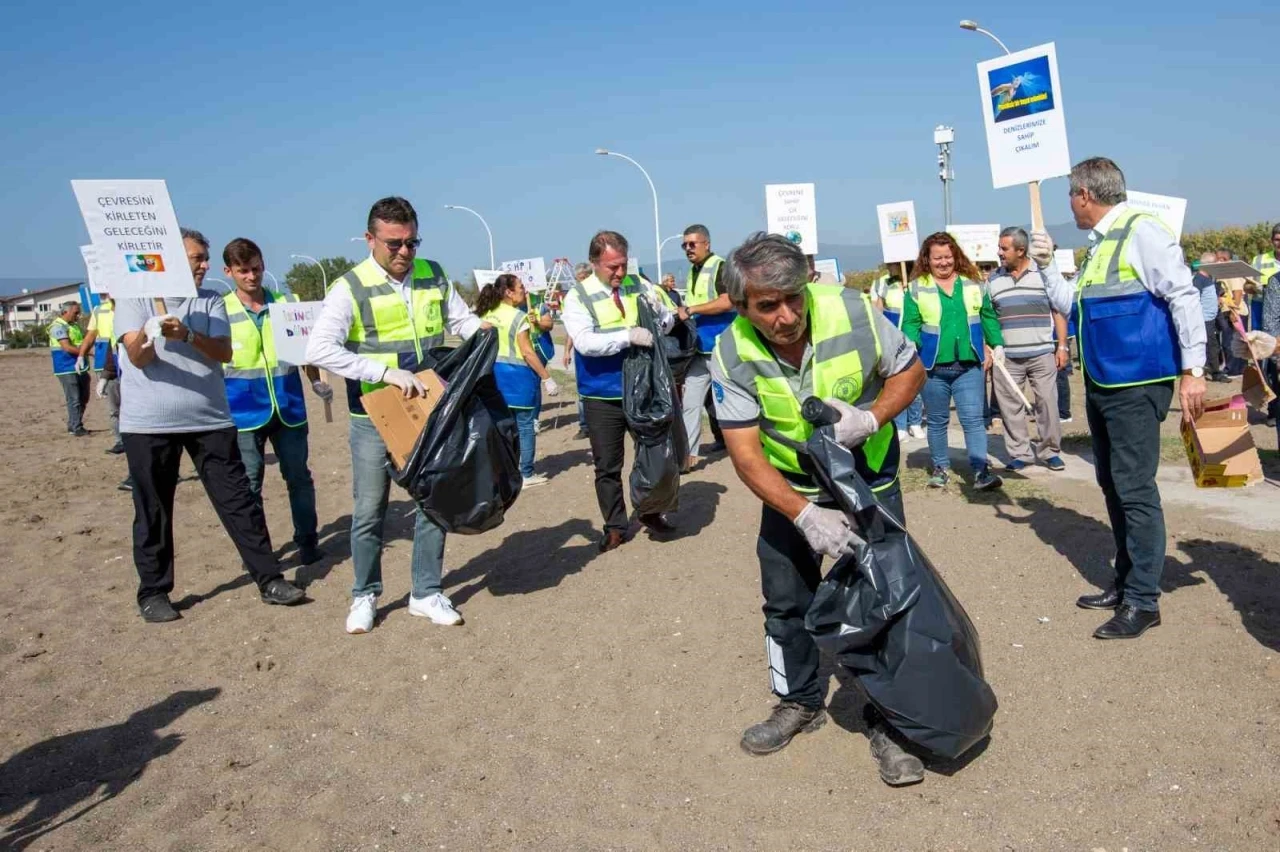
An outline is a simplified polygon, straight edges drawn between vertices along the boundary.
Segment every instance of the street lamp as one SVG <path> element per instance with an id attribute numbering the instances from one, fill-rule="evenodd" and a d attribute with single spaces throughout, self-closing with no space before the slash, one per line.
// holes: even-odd
<path id="1" fill-rule="evenodd" d="M 274 291 L 279 293 L 284 291 L 281 291 L 279 282 L 275 275 L 268 270 L 264 270 L 264 275 L 270 277 L 273 283 L 274 287 Z"/>
<path id="2" fill-rule="evenodd" d="M 938 125 L 934 131 L 934 141 L 939 149 L 938 159 L 939 173 L 943 189 L 944 215 L 944 226 L 949 227 L 951 223 L 951 194 L 950 185 L 954 178 L 954 172 L 951 167 L 951 147 L 954 140 L 954 129 L 945 125 Z"/>
<path id="3" fill-rule="evenodd" d="M 629 162 L 640 170 L 649 184 L 653 196 L 655 227 L 655 245 L 657 253 L 657 278 L 660 286 L 662 275 L 661 247 L 662 241 L 660 234 L 658 196 L 653 182 L 646 170 L 637 162 L 628 156 L 617 152 L 610 151 L 604 148 L 597 148 L 594 152 L 598 155 L 618 157 Z"/>
<path id="4" fill-rule="evenodd" d="M 480 220 L 488 235 L 490 260 L 489 270 L 496 270 L 496 264 L 494 250 L 493 236 L 490 228 L 484 218 L 476 211 L 468 207 L 457 205 L 445 204 L 445 208 L 465 211 L 470 213 Z"/>
<path id="5" fill-rule="evenodd" d="M 292 254 L 289 256 L 293 259 L 299 259 L 309 261 L 314 265 L 316 265 L 320 271 L 322 278 L 323 291 L 327 293 L 328 288 L 327 283 L 327 276 L 323 266 L 314 258 L 306 255 L 296 254 Z"/>
<path id="6" fill-rule="evenodd" d="M 991 32 L 979 26 L 977 22 L 967 19 L 959 22 L 959 26 L 963 29 L 979 33 L 984 35 L 995 41 L 1006 54 L 1012 53 L 1001 40 Z"/>

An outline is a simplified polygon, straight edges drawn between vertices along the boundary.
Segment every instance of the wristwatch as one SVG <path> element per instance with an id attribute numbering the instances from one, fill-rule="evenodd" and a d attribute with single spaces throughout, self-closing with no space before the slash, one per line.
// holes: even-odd
<path id="1" fill-rule="evenodd" d="M 186 337 L 185 335 L 184 341 L 188 344 L 193 344 L 196 336 L 196 331 L 188 326 Z"/>
<path id="2" fill-rule="evenodd" d="M 1203 367 L 1194 367 L 1183 371 L 1183 375 L 1198 378 L 1203 378 L 1205 374 Z"/>

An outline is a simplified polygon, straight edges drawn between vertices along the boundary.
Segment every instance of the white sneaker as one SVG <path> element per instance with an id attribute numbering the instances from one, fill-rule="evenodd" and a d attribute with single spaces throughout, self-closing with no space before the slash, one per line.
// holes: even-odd
<path id="1" fill-rule="evenodd" d="M 908 431 L 911 437 L 918 439 L 925 438 L 927 433 L 924 427 L 920 424 L 913 424 L 908 427 Z"/>
<path id="2" fill-rule="evenodd" d="M 376 611 L 376 596 L 371 593 L 354 597 L 347 617 L 345 629 L 348 634 L 365 634 L 372 630 L 374 623 Z"/>
<path id="3" fill-rule="evenodd" d="M 449 626 L 458 625 L 463 622 L 462 616 L 453 606 L 448 597 L 440 592 L 422 599 L 410 597 L 408 609 L 411 615 L 429 618 L 433 623 Z"/>
<path id="4" fill-rule="evenodd" d="M 550 480 L 544 475 L 538 474 L 534 474 L 523 479 L 522 488 L 528 488 L 540 485 L 545 484 Z"/>
<path id="5" fill-rule="evenodd" d="M 905 444 L 910 438 L 909 431 L 901 430 L 897 433 L 900 444 Z"/>

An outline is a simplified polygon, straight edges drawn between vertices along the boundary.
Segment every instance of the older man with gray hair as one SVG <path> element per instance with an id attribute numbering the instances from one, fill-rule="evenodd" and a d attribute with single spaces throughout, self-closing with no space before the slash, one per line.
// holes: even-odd
<path id="1" fill-rule="evenodd" d="M 1206 338 L 1199 297 L 1176 237 L 1156 218 L 1129 206 L 1123 173 L 1113 161 L 1099 157 L 1079 162 L 1071 171 L 1069 203 L 1078 229 L 1089 230 L 1092 246 L 1075 282 L 1067 283 L 1054 265 L 1052 240 L 1046 232 L 1033 233 L 1030 255 L 1043 272 L 1053 309 L 1065 314 L 1078 301 L 1082 364 L 1085 376 L 1086 405 L 1098 480 L 1104 494 L 1116 551 L 1114 584 L 1099 594 L 1081 596 L 1076 603 L 1081 608 L 1116 611 L 1093 635 L 1100 639 L 1134 639 L 1161 622 L 1158 604 L 1166 547 L 1165 525 L 1156 476 L 1160 455 L 1160 425 L 1169 411 L 1177 379 L 1183 421 L 1192 422 L 1203 412 Z"/>
<path id="2" fill-rule="evenodd" d="M 994 388 L 1004 427 L 1006 449 L 1010 459 L 1005 469 L 1016 473 L 1038 460 L 1054 471 L 1064 470 L 1065 466 L 1060 456 L 1061 431 L 1057 407 L 1057 370 L 1065 368 L 1068 356 L 1066 320 L 1063 315 L 1052 310 L 1042 274 L 1028 259 L 1028 235 L 1021 227 L 1008 227 L 1001 232 L 997 248 L 1002 263 L 987 282 L 988 292 L 1004 338 L 1004 371 L 997 369 L 993 375 Z M 1024 383 L 1029 385 L 1033 394 L 1039 442 L 1034 453 L 1029 438 L 1027 420 L 1019 390 Z"/>
<path id="3" fill-rule="evenodd" d="M 780 700 L 767 719 L 745 730 L 740 744 L 749 754 L 764 755 L 783 749 L 797 733 L 815 730 L 825 722 L 822 683 L 818 675 L 819 652 L 804 623 L 826 557 L 837 559 L 853 550 L 855 536 L 845 515 L 804 468 L 797 450 L 814 431 L 801 415 L 801 403 L 810 396 L 821 397 L 842 414 L 834 436 L 853 451 L 857 470 L 884 507 L 901 520 L 904 516 L 898 474 L 899 446 L 893 419 L 911 403 L 925 382 L 925 373 L 913 345 L 858 290 L 809 282 L 809 267 L 801 249 L 781 236 L 756 233 L 724 260 L 722 282 L 738 316 L 718 337 L 710 362 L 712 391 L 728 452 L 739 478 L 763 503 L 757 548 L 763 586 L 767 654 L 772 688 Z M 869 718 L 871 747 L 883 781 L 894 786 L 922 781 L 923 763 L 896 743 L 883 719 Z"/>

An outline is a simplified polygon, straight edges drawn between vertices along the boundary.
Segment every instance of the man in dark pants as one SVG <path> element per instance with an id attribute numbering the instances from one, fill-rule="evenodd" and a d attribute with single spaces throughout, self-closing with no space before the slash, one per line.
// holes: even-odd
<path id="1" fill-rule="evenodd" d="M 168 597 L 174 586 L 173 504 L 182 452 L 188 452 L 219 518 L 267 604 L 298 604 L 304 592 L 282 578 L 271 544 L 263 511 L 249 484 L 237 442 L 237 433 L 230 415 L 221 364 L 231 361 L 233 352 L 225 303 L 219 293 L 199 288 L 208 267 L 208 242 L 199 232 L 183 229 L 182 236 L 196 288 L 189 298 L 164 300 L 164 311 L 157 311 L 151 299 L 117 299 L 114 329 L 125 355 L 120 362 L 123 406 L 120 427 L 133 488 L 135 515 L 133 530 L 135 564 L 140 580 L 137 598 L 141 615 L 147 622 L 167 622 L 179 618 Z"/>
<path id="2" fill-rule="evenodd" d="M 628 429 L 622 406 L 622 366 L 624 353 L 630 346 L 653 347 L 653 334 L 636 325 L 640 298 L 647 299 L 664 330 L 670 330 L 675 318 L 658 297 L 649 281 L 627 274 L 629 243 L 617 232 L 601 231 L 591 239 L 588 256 L 593 272 L 573 286 L 566 297 L 562 316 L 566 332 L 573 342 L 578 393 L 585 402 L 585 415 L 595 471 L 595 492 L 606 525 L 598 547 L 603 553 L 623 544 L 629 526 L 623 490 L 622 471 Z M 667 535 L 675 529 L 661 514 L 642 515 L 637 519 L 654 534 Z"/>
<path id="3" fill-rule="evenodd" d="M 836 559 L 853 550 L 856 537 L 844 515 L 806 471 L 802 448 L 813 429 L 801 417 L 801 403 L 810 396 L 821 397 L 842 414 L 834 428 L 836 440 L 853 450 L 859 472 L 883 506 L 901 520 L 904 516 L 898 470 L 899 443 L 892 419 L 908 407 L 925 382 L 925 372 L 913 345 L 858 290 L 809 282 L 808 264 L 800 248 L 779 235 L 755 234 L 733 251 L 724 263 L 723 285 L 739 315 L 719 336 L 710 363 L 713 392 L 729 455 L 740 478 L 763 503 L 757 551 L 761 567 L 767 654 L 772 689 L 780 699 L 768 719 L 745 730 L 740 744 L 749 754 L 764 755 L 780 750 L 798 733 L 815 730 L 825 722 L 822 685 L 818 679 L 819 651 L 803 623 L 821 576 L 822 557 Z M 895 742 L 886 724 L 870 715 L 871 751 L 884 782 L 896 786 L 923 780 L 923 763 Z"/>
<path id="4" fill-rule="evenodd" d="M 1205 327 L 1199 296 L 1174 235 L 1157 219 L 1128 206 L 1123 174 L 1113 161 L 1095 157 L 1074 166 L 1070 176 L 1070 204 L 1078 228 L 1090 231 L 1092 246 L 1074 286 L 1064 280 L 1054 264 L 1051 239 L 1045 231 L 1034 234 L 1031 257 L 1043 270 L 1053 309 L 1066 314 L 1077 300 L 1088 420 L 1092 437 L 1098 481 L 1103 490 L 1116 548 L 1115 585 L 1099 594 L 1081 596 L 1076 603 L 1082 608 L 1115 610 L 1115 615 L 1093 633 L 1099 639 L 1135 638 L 1160 623 L 1158 601 L 1166 547 L 1166 533 L 1156 476 L 1160 452 L 1160 425 L 1167 415 L 1177 378 L 1183 420 L 1192 421 L 1202 413 L 1205 388 Z"/>

